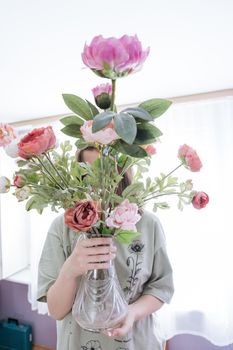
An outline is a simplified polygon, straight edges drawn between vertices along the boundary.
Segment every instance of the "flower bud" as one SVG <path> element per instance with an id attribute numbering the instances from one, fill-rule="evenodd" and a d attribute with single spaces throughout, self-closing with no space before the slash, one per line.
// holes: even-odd
<path id="1" fill-rule="evenodd" d="M 22 175 L 16 175 L 14 178 L 13 182 L 16 187 L 21 188 L 26 185 L 27 181 L 26 182 L 26 177 Z"/>
<path id="2" fill-rule="evenodd" d="M 28 186 L 24 186 L 24 187 L 16 189 L 15 194 L 15 195 L 19 202 L 22 201 L 26 200 L 29 196 L 30 192 L 30 188 Z"/>
<path id="3" fill-rule="evenodd" d="M 6 177 L 2 176 L 1 178 L 0 176 L 0 193 L 7 193 L 10 189 L 11 184 L 10 180 Z"/>
<path id="4" fill-rule="evenodd" d="M 193 198 L 192 201 L 192 205 L 195 206 L 193 207 L 197 209 L 201 209 L 203 208 L 208 204 L 209 200 L 209 196 L 204 192 L 203 192 L 199 191 L 201 192 L 196 192 L 196 193 Z"/>
<path id="5" fill-rule="evenodd" d="M 92 89 L 93 94 L 95 99 L 96 104 L 99 108 L 104 109 L 104 110 L 109 108 L 111 104 L 111 101 L 112 87 L 110 84 L 106 83 L 107 84 L 101 84 Z"/>

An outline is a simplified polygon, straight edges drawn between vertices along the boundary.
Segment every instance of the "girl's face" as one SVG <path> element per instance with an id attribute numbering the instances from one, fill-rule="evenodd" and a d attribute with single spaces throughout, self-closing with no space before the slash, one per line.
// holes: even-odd
<path id="1" fill-rule="evenodd" d="M 86 163 L 92 164 L 96 159 L 98 159 L 99 154 L 97 150 L 84 150 L 83 153 L 83 162 Z"/>

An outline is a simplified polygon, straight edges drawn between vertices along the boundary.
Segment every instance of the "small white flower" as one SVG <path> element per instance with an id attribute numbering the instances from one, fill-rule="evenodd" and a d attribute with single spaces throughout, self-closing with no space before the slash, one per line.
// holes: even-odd
<path id="1" fill-rule="evenodd" d="M 18 156 L 18 147 L 17 145 L 20 139 L 16 138 L 18 139 L 14 139 L 11 143 L 6 146 L 5 147 L 4 149 L 7 155 L 13 158 L 17 158 Z"/>
<path id="2" fill-rule="evenodd" d="M 0 193 L 7 193 L 9 191 L 10 187 L 11 184 L 9 179 L 6 177 L 2 176 L 1 178 L 0 176 Z"/>
<path id="3" fill-rule="evenodd" d="M 30 192 L 30 188 L 28 186 L 24 186 L 24 187 L 16 189 L 15 194 L 15 195 L 19 202 L 22 201 L 26 200 L 29 196 Z"/>

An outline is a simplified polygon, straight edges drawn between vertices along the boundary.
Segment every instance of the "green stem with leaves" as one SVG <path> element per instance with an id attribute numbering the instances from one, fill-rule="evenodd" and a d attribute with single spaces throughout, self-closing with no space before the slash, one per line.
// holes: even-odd
<path id="1" fill-rule="evenodd" d="M 69 185 L 66 181 L 62 175 L 57 169 L 54 165 L 52 161 L 51 160 L 50 156 L 48 154 L 44 153 L 43 153 L 49 162 L 51 166 L 60 178 L 66 187 L 69 188 Z"/>
<path id="2" fill-rule="evenodd" d="M 58 187 L 63 190 L 64 189 L 59 183 L 53 175 L 49 170 L 44 164 L 39 157 L 40 156 L 35 156 L 38 161 L 42 167 L 51 178 Z"/>

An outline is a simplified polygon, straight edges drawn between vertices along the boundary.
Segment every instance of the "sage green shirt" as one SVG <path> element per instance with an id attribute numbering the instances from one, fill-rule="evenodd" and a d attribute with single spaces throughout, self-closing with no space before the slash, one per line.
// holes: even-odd
<path id="1" fill-rule="evenodd" d="M 158 219 L 154 214 L 144 211 L 140 220 L 137 225 L 138 232 L 141 232 L 141 236 L 137 237 L 131 244 L 127 245 L 120 244 L 116 242 L 117 250 L 117 256 L 115 260 L 116 271 L 122 288 L 129 304 L 135 301 L 144 294 L 152 295 L 166 303 L 169 303 L 174 292 L 171 265 L 167 256 L 165 239 L 162 227 Z M 101 334 L 88 331 L 81 328 L 76 322 L 70 313 L 65 316 L 63 320 L 57 322 L 57 350 L 160 350 L 164 349 L 164 340 L 160 338 L 157 326 L 157 318 L 155 313 L 135 322 L 132 330 L 124 338 L 119 338 L 111 339 Z M 38 301 L 46 301 L 46 296 L 49 289 L 56 280 L 63 264 L 71 253 L 75 245 L 79 235 L 67 228 L 64 223 L 63 213 L 54 220 L 49 230 L 45 243 L 39 264 L 38 297 Z"/>

